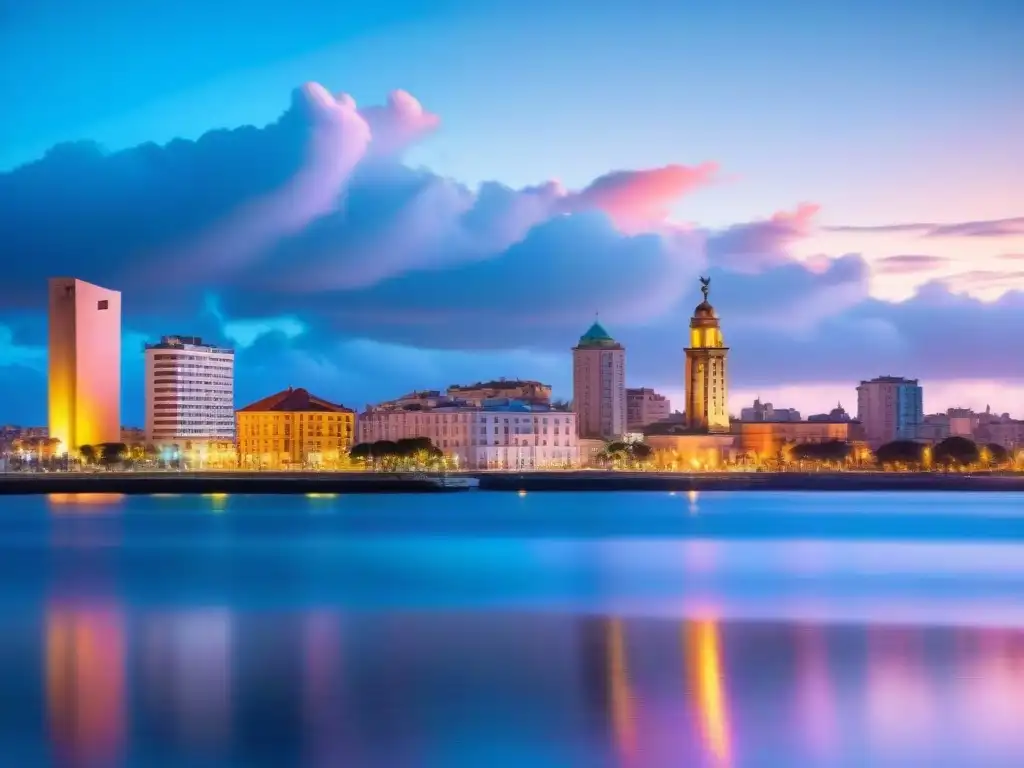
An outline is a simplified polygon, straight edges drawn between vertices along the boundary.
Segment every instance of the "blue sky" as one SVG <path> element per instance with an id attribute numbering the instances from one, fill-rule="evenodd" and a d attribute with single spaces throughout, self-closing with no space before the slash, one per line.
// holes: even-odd
<path id="1" fill-rule="evenodd" d="M 392 89 L 405 89 L 441 119 L 441 128 L 410 147 L 403 162 L 468 186 L 494 180 L 515 188 L 555 179 L 572 191 L 611 171 L 714 162 L 721 168 L 714 182 L 671 201 L 672 219 L 710 232 L 771 217 L 807 201 L 819 206 L 814 229 L 785 244 L 785 255 L 801 264 L 856 252 L 868 266 L 863 278 L 870 301 L 907 302 L 923 284 L 939 279 L 947 289 L 991 305 L 1021 288 L 1019 261 L 1001 259 L 1024 251 L 1022 237 L 913 240 L 902 234 L 829 231 L 830 226 L 991 221 L 1024 216 L 1024 5 L 1010 0 L 934 3 L 848 2 L 539 2 L 270 2 L 262 0 L 152 4 L 115 0 L 0 2 L 0 63 L 17 76 L 0 79 L 0 178 L 23 184 L 15 169 L 61 142 L 90 138 L 111 151 L 180 138 L 195 140 L 211 129 L 274 123 L 288 106 L 289 92 L 308 80 L 352 94 L 360 105 L 379 104 Z M 910 253 L 946 260 L 946 271 L 908 273 L 879 267 L 887 258 Z M 378 334 L 363 321 L 353 342 L 391 344 L 406 338 L 422 350 L 447 347 L 420 334 Z M 812 400 L 834 400 L 835 382 L 825 370 L 818 381 L 786 380 L 782 368 L 776 387 L 806 386 Z M 0 364 L 38 360 L 35 338 L 15 338 L 6 354 L 0 342 Z M 186 330 L 158 328 L 165 321 L 126 316 L 126 324 L 143 335 Z M 1008 388 L 1016 379 L 994 369 L 976 379 Z M 963 371 L 952 371 L 935 383 L 962 392 Z M 25 317 L 4 316 L 0 304 L 0 326 L 15 328 Z M 735 381 L 740 394 L 772 383 Z M 493 359 L 465 369 L 489 375 Z M 547 371 L 549 348 L 542 349 L 537 368 Z M 351 397 L 370 400 L 372 393 L 361 387 Z M 193 307 L 183 299 L 179 315 L 189 317 Z M 150 258 L 144 250 L 129 257 L 132 263 Z M 13 239 L 31 252 L 33 239 Z M 675 381 L 649 381 L 671 391 Z"/>

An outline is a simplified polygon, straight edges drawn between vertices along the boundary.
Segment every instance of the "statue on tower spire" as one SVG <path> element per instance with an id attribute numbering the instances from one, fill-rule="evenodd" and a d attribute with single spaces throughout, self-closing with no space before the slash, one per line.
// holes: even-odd
<path id="1" fill-rule="evenodd" d="M 711 281 L 711 277 L 700 277 L 701 286 L 701 290 L 704 296 L 704 301 L 707 302 L 708 300 L 709 289 Z"/>

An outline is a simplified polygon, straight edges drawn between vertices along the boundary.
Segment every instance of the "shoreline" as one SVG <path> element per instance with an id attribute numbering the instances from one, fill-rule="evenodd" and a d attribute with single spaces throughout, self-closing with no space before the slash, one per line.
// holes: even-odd
<path id="1" fill-rule="evenodd" d="M 480 491 L 506 492 L 697 491 L 736 491 L 888 492 L 893 491 L 1024 492 L 1024 474 L 854 473 L 757 473 L 673 474 L 650 472 L 583 471 L 450 473 L 449 477 L 478 478 Z M 444 487 L 437 482 L 438 475 L 358 472 L 124 472 L 24 474 L 14 473 L 0 474 L 0 496 L 59 493 L 174 494 L 205 494 L 222 493 L 253 494 L 346 493 L 436 493 L 467 492 L 465 488 Z"/>

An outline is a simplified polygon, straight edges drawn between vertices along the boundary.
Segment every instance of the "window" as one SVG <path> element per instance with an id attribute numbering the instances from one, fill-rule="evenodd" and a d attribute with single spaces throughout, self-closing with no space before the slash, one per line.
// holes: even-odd
<path id="1" fill-rule="evenodd" d="M 108 310 L 108 300 L 99 300 L 97 303 L 97 310 Z"/>

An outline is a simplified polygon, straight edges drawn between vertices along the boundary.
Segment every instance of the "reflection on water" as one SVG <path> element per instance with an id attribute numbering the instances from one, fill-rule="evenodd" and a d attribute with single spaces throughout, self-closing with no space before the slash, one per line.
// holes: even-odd
<path id="1" fill-rule="evenodd" d="M 47 609 L 45 634 L 46 662 L 44 670 L 50 734 L 55 751 L 66 762 L 83 765 L 112 764 L 119 758 L 125 735 L 125 641 L 122 615 L 117 608 L 108 606 L 78 607 L 55 604 Z"/>
<path id="2" fill-rule="evenodd" d="M 569 764 L 636 766 L 685 765 L 1009 765 L 1024 753 L 1024 636 L 1019 631 L 730 623 L 707 619 L 682 620 L 572 617 L 546 614 L 345 614 L 326 608 L 295 613 L 235 615 L 225 610 L 136 610 L 129 619 L 117 607 L 50 604 L 45 615 L 45 668 L 36 676 L 7 653 L 0 661 L 7 696 L 22 696 L 35 686 L 45 686 L 47 736 L 56 759 L 63 765 L 149 765 L 153 760 L 210 761 L 224 765 L 280 764 L 335 765 L 347 754 L 359 765 L 376 765 Z M 602 664 L 586 662 L 601 647 Z M 27 735 L 3 733 L 5 740 Z"/>
<path id="3" fill-rule="evenodd" d="M 745 766 L 1024 766 L 1024 619 L 1011 605 L 1024 591 L 1024 548 L 1014 543 L 844 542 L 838 540 L 722 541 L 711 538 L 571 540 L 437 536 L 379 538 L 339 533 L 341 515 L 321 515 L 332 498 L 298 499 L 309 517 L 248 517 L 234 497 L 149 499 L 145 514 L 123 514 L 139 501 L 119 498 L 81 506 L 87 514 L 65 514 L 77 502 L 45 500 L 46 516 L 0 516 L 0 681 L 0 765 L 84 766 L 584 766 L 741 768 Z M 714 498 L 702 493 L 700 519 L 714 512 Z"/>

